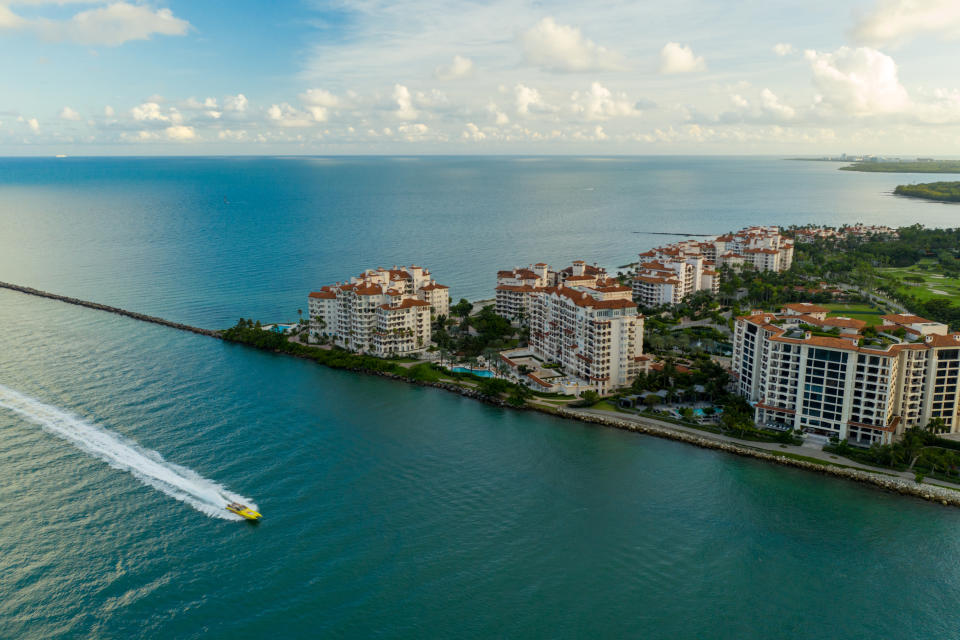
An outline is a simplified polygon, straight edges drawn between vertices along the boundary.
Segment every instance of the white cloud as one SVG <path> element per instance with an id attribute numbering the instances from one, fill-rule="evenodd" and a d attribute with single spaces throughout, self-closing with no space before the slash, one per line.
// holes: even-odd
<path id="1" fill-rule="evenodd" d="M 689 46 L 684 46 L 676 42 L 669 42 L 661 49 L 660 56 L 660 72 L 664 74 L 671 74 L 697 72 L 706 70 L 706 64 L 703 57 L 695 55 Z"/>
<path id="2" fill-rule="evenodd" d="M 787 56 L 795 52 L 793 45 L 786 43 L 777 43 L 773 48 L 774 53 L 778 56 L 782 57 Z"/>
<path id="3" fill-rule="evenodd" d="M 70 121 L 80 121 L 81 117 L 79 113 L 70 107 L 68 106 L 64 106 L 61 111 L 59 115 L 60 119 Z"/>
<path id="4" fill-rule="evenodd" d="M 501 126 L 509 123 L 509 117 L 505 112 L 501 111 L 498 105 L 491 101 L 487 106 L 486 109 L 494 118 L 496 124 Z"/>
<path id="5" fill-rule="evenodd" d="M 531 64 L 553 72 L 576 72 L 622 70 L 624 66 L 620 55 L 603 47 L 584 37 L 578 27 L 559 24 L 551 17 L 545 17 L 521 36 L 526 61 Z"/>
<path id="6" fill-rule="evenodd" d="M 575 91 L 571 97 L 573 111 L 589 120 L 604 120 L 615 117 L 624 116 L 635 116 L 641 114 L 636 108 L 636 103 L 630 100 L 622 93 L 615 95 L 607 88 L 598 82 L 593 82 L 589 91 L 583 92 Z"/>
<path id="7" fill-rule="evenodd" d="M 897 65 L 892 58 L 874 49 L 863 47 L 858 48 L 842 47 L 832 53 L 807 50 L 804 55 L 811 66 L 814 83 L 819 93 L 816 101 L 820 110 L 824 108 L 855 116 L 870 116 L 902 112 L 910 107 L 909 95 L 898 79 Z"/>
<path id="8" fill-rule="evenodd" d="M 196 136 L 194 128 L 190 126 L 178 125 L 173 125 L 163 130 L 167 138 L 174 141 L 187 141 L 195 139 Z"/>
<path id="9" fill-rule="evenodd" d="M 0 4 L 0 29 L 14 29 L 19 28 L 24 25 L 25 21 L 14 13 L 6 6 Z"/>
<path id="10" fill-rule="evenodd" d="M 115 115 L 115 111 L 113 107 L 107 104 L 104 108 L 104 115 L 108 117 L 112 117 Z"/>
<path id="11" fill-rule="evenodd" d="M 411 95 L 407 87 L 399 84 L 394 85 L 393 98 L 397 105 L 398 109 L 394 112 L 397 118 L 404 120 L 411 120 L 416 118 L 418 114 L 416 109 L 413 107 Z"/>
<path id="12" fill-rule="evenodd" d="M 914 38 L 926 34 L 936 34 L 949 39 L 960 37 L 960 3 L 955 0 L 879 0 L 873 10 L 862 16 L 857 22 L 852 31 L 853 37 L 858 43 L 876 47 L 901 44 Z"/>
<path id="13" fill-rule="evenodd" d="M 402 124 L 397 127 L 397 132 L 407 141 L 417 141 L 423 139 L 428 132 L 428 128 L 425 124 L 419 123 L 414 123 L 412 124 Z"/>
<path id="14" fill-rule="evenodd" d="M 329 91 L 322 89 L 309 89 L 305 92 L 300 94 L 300 98 L 304 103 L 309 105 L 330 108 L 336 107 L 341 104 L 341 100 Z"/>
<path id="15" fill-rule="evenodd" d="M 275 123 L 279 126 L 287 128 L 302 128 L 312 126 L 314 121 L 312 117 L 286 103 L 271 105 L 267 111 L 267 116 L 269 120 Z"/>
<path id="16" fill-rule="evenodd" d="M 796 114 L 795 109 L 781 102 L 777 96 L 766 87 L 761 93 L 761 105 L 764 112 L 778 119 L 788 120 L 794 118 Z"/>
<path id="17" fill-rule="evenodd" d="M 327 90 L 319 89 L 310 89 L 300 95 L 301 101 L 306 105 L 306 109 L 311 115 L 316 122 L 324 122 L 328 120 L 330 109 L 340 106 L 342 101 L 336 96 Z"/>
<path id="18" fill-rule="evenodd" d="M 224 110 L 230 112 L 236 112 L 241 113 L 245 111 L 248 105 L 248 101 L 244 94 L 238 94 L 235 96 L 227 96 L 224 100 Z"/>
<path id="19" fill-rule="evenodd" d="M 450 64 L 437 67 L 434 72 L 434 77 L 443 81 L 447 81 L 469 77 L 473 73 L 474 67 L 473 60 L 456 54 Z"/>
<path id="20" fill-rule="evenodd" d="M 486 138 L 486 134 L 475 124 L 469 121 L 466 125 L 466 130 L 462 132 L 462 137 L 467 140 L 478 141 L 484 140 Z"/>
<path id="21" fill-rule="evenodd" d="M 514 88 L 514 96 L 517 113 L 522 116 L 526 116 L 532 113 L 540 113 L 549 112 L 554 110 L 551 106 L 546 104 L 537 89 L 518 83 Z"/>
<path id="22" fill-rule="evenodd" d="M 40 127 L 39 123 L 37 118 L 33 117 L 26 120 L 28 127 L 34 132 L 38 132 Z"/>
<path id="23" fill-rule="evenodd" d="M 243 130 L 239 130 L 223 129 L 218 134 L 218 138 L 221 140 L 233 141 L 238 142 L 246 141 L 248 137 L 247 131 Z"/>
<path id="24" fill-rule="evenodd" d="M 44 39 L 55 41 L 68 41 L 86 45 L 118 46 L 128 41 L 149 39 L 153 35 L 183 36 L 190 30 L 190 23 L 174 16 L 170 9 L 163 8 L 154 10 L 144 5 L 136 5 L 121 1 L 80 12 L 66 20 L 53 20 L 42 18 L 21 21 L 18 26 L 34 28 Z"/>
<path id="25" fill-rule="evenodd" d="M 174 124 L 180 124 L 183 120 L 182 114 L 174 107 L 169 107 L 164 110 L 158 102 L 144 102 L 130 110 L 131 115 L 136 121 L 147 122 L 168 122 Z"/>

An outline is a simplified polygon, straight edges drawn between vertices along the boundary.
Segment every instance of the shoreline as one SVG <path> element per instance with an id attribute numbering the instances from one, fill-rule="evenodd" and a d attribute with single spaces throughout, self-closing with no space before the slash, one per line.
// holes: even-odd
<path id="1" fill-rule="evenodd" d="M 911 496 L 944 505 L 960 507 L 960 487 L 954 489 L 938 485 L 912 482 L 900 477 L 840 464 L 813 462 L 771 452 L 744 444 L 722 440 L 673 428 L 671 424 L 646 417 L 639 421 L 576 411 L 563 407 L 552 408 L 529 403 L 521 407 L 514 407 L 501 399 L 487 396 L 474 389 L 454 382 L 415 380 L 387 371 L 380 371 L 356 367 L 335 367 L 314 361 L 320 366 L 376 376 L 419 386 L 435 388 L 476 400 L 492 406 L 520 411 L 534 411 L 556 417 L 668 439 L 700 447 L 752 458 L 867 484 L 894 493 Z M 59 301 L 218 339 L 226 343 L 311 361 L 310 356 L 225 339 L 220 331 L 204 329 L 110 306 L 0 281 L 0 287 L 25 294 Z"/>

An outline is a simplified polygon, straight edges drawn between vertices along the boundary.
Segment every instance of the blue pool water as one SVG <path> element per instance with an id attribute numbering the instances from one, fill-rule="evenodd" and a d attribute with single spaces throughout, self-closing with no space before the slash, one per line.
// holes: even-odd
<path id="1" fill-rule="evenodd" d="M 494 375 L 491 371 L 484 369 L 473 369 L 462 367 L 453 367 L 451 371 L 458 373 L 470 373 L 478 377 L 490 378 Z"/>
<path id="2" fill-rule="evenodd" d="M 695 408 L 694 410 L 694 414 L 699 417 L 702 417 L 706 415 L 703 409 L 701 408 Z M 718 408 L 715 408 L 715 414 L 718 415 L 722 413 L 722 409 Z"/>

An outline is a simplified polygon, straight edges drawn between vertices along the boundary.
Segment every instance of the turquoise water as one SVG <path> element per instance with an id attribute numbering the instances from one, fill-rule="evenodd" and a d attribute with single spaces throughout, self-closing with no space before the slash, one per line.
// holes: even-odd
<path id="1" fill-rule="evenodd" d="M 219 519 L 88 453 L 18 413 L 0 408 L 0 638 L 185 638 L 336 637 L 951 638 L 960 626 L 959 511 L 733 456 L 545 416 L 498 409 L 440 391 L 338 370 L 0 289 L 0 385 L 71 414 L 255 502 L 266 517 L 259 526 Z M 307 290 L 377 263 L 423 262 L 462 296 L 490 295 L 496 268 L 543 259 L 602 258 L 614 266 L 664 238 L 626 233 L 670 220 L 687 231 L 718 230 L 782 219 L 949 224 L 951 208 L 885 196 L 898 177 L 833 171 L 833 165 L 754 159 L 252 159 L 0 160 L 0 278 L 208 326 L 232 324 L 240 317 L 295 321 Z"/>
<path id="2" fill-rule="evenodd" d="M 462 367 L 453 367 L 452 370 L 453 372 L 462 373 L 470 373 L 478 377 L 483 377 L 488 378 L 494 376 L 493 372 L 485 369 L 473 369 Z"/>
<path id="3" fill-rule="evenodd" d="M 697 417 L 702 417 L 706 415 L 703 408 L 694 408 L 693 412 Z M 723 412 L 721 408 L 715 408 L 715 414 L 718 415 Z"/>

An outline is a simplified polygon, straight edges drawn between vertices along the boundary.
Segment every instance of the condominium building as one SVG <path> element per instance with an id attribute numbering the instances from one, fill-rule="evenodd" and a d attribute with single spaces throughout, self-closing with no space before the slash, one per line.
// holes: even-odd
<path id="1" fill-rule="evenodd" d="M 590 265 L 581 260 L 575 260 L 570 267 L 557 271 L 552 270 L 546 263 L 537 263 L 524 268 L 498 271 L 496 289 L 496 314 L 509 319 L 525 322 L 530 318 L 532 294 L 539 290 L 550 287 L 554 287 L 569 280 L 571 285 L 578 282 L 606 281 L 607 277 L 606 271 L 597 265 Z"/>
<path id="2" fill-rule="evenodd" d="M 752 227 L 708 241 L 687 240 L 639 254 L 640 260 L 633 281 L 634 300 L 645 307 L 679 303 L 688 296 L 698 291 L 707 291 L 715 294 L 719 293 L 720 278 L 719 269 L 724 266 L 739 270 L 748 264 L 761 271 L 786 271 L 792 264 L 794 244 L 780 235 L 778 226 Z"/>
<path id="3" fill-rule="evenodd" d="M 845 317 L 828 317 L 828 309 L 809 304 L 786 305 L 778 314 L 757 311 L 737 319 L 734 338 L 733 373 L 739 393 L 754 404 L 756 423 L 792 428 L 862 444 L 888 443 L 906 428 L 922 426 L 939 417 L 951 433 L 960 432 L 958 413 L 960 406 L 960 334 L 950 334 L 946 325 L 903 314 L 881 316 L 884 324 L 876 328 L 876 335 L 864 336 L 865 322 Z"/>
<path id="4" fill-rule="evenodd" d="M 631 383 L 641 369 L 643 361 L 643 316 L 638 313 L 636 305 L 631 299 L 631 288 L 617 284 L 616 280 L 586 275 L 574 262 L 574 267 L 564 280 L 555 286 L 538 288 L 530 294 L 530 350 L 536 357 L 559 364 L 566 375 L 585 381 L 599 393 L 604 394 Z"/>
<path id="5" fill-rule="evenodd" d="M 893 228 L 881 225 L 864 225 L 859 223 L 854 225 L 843 226 L 838 228 L 812 225 L 793 229 L 791 231 L 798 243 L 812 243 L 819 239 L 834 243 L 853 238 L 861 241 L 872 238 L 894 239 L 899 237 L 899 232 Z"/>
<path id="6" fill-rule="evenodd" d="M 449 314 L 449 295 L 448 288 L 435 282 L 427 270 L 417 266 L 395 267 L 391 269 L 369 269 L 347 282 L 326 286 L 308 295 L 311 340 L 316 341 L 325 336 L 335 344 L 349 350 L 381 356 L 412 354 L 427 348 L 431 342 L 431 317 Z"/>

